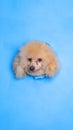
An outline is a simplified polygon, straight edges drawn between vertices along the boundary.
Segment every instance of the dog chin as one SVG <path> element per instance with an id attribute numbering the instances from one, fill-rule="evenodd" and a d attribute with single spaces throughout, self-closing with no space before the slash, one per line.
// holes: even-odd
<path id="1" fill-rule="evenodd" d="M 32 76 L 40 76 L 44 74 L 42 71 L 43 70 L 36 70 L 32 72 L 30 71 L 27 72 L 27 73 Z"/>

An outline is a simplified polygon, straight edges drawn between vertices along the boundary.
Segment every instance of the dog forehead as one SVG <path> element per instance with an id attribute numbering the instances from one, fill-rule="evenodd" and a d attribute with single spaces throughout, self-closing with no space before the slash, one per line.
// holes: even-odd
<path id="1" fill-rule="evenodd" d="M 41 56 L 42 58 L 42 55 L 43 51 L 39 49 L 33 48 L 34 47 L 30 48 L 27 48 L 25 51 L 25 55 L 29 57 L 36 58 Z"/>
<path id="2" fill-rule="evenodd" d="M 41 44 L 37 44 L 33 43 L 35 44 L 29 44 L 26 46 L 26 50 L 29 52 L 34 52 L 32 53 L 39 52 L 42 46 Z"/>
<path id="3" fill-rule="evenodd" d="M 44 58 L 46 56 L 47 52 L 47 46 L 45 44 L 32 42 L 32 43 L 25 44 L 27 45 L 23 47 L 21 51 L 21 54 L 27 57 L 32 58 Z"/>

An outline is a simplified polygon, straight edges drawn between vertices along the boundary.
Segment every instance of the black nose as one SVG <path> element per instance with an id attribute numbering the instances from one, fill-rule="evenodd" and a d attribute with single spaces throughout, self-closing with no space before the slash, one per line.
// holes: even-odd
<path id="1" fill-rule="evenodd" d="M 30 68 L 31 71 L 34 71 L 35 69 L 34 65 L 33 67 L 32 65 Z"/>

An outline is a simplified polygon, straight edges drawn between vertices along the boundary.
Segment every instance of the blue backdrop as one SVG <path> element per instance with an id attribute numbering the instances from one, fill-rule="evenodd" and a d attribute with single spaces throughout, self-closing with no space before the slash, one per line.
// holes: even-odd
<path id="1" fill-rule="evenodd" d="M 73 130 L 73 0 L 0 0 L 0 130 Z M 48 42 L 52 46 L 58 57 L 60 61 L 61 67 L 61 69 L 58 75 L 52 79 L 45 79 L 47 78 L 35 80 L 31 77 L 28 76 L 24 79 L 19 80 L 15 79 L 11 69 L 12 65 L 13 58 L 16 53 L 21 46 L 27 42 L 34 39 L 35 40 L 39 40 Z"/>

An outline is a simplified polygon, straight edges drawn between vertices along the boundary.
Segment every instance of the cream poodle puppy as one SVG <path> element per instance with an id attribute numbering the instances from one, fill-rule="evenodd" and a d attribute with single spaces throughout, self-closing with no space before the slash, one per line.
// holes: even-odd
<path id="1" fill-rule="evenodd" d="M 36 41 L 32 41 L 28 43 L 22 47 L 17 55 L 14 60 L 13 66 L 13 70 L 15 74 L 16 77 L 18 78 L 22 78 L 26 76 L 27 74 L 33 76 L 40 76 L 45 75 L 47 77 L 52 77 L 58 72 L 59 68 L 59 63 L 57 58 L 55 54 L 50 47 L 49 44 L 42 42 Z"/>

